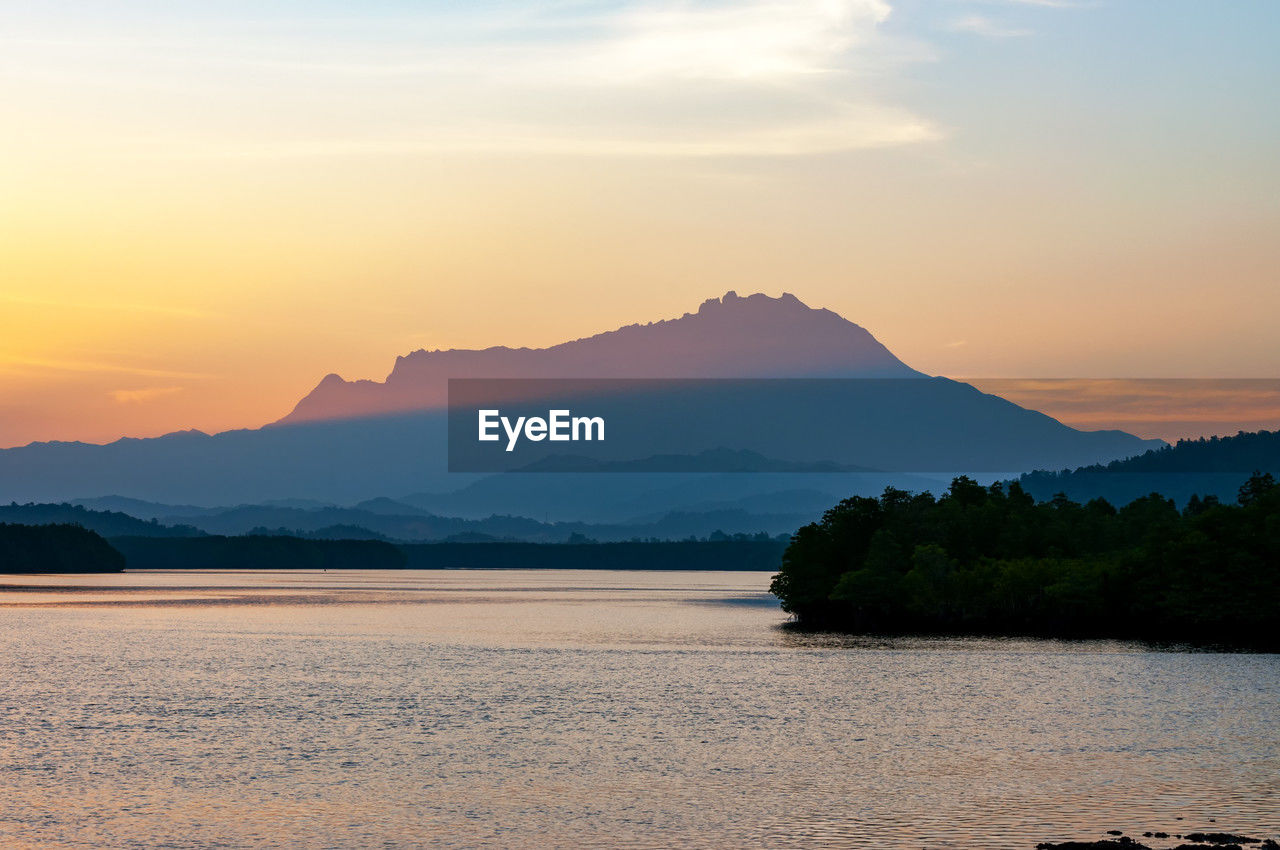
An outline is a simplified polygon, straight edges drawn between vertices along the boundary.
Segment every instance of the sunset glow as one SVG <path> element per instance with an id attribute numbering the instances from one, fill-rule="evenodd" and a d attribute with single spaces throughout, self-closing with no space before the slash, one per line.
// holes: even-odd
<path id="1" fill-rule="evenodd" d="M 789 292 L 865 326 L 909 365 L 931 374 L 1027 377 L 1275 377 L 1280 364 L 1273 319 L 1280 310 L 1280 173 L 1274 4 L 837 0 L 696 3 L 381 3 L 60 4 L 0 9 L 0 93 L 7 107 L 0 156 L 0 445 L 257 426 L 279 418 L 325 374 L 383 379 L 397 356 L 419 348 L 547 345 L 628 324 L 677 316 L 725 290 Z"/>

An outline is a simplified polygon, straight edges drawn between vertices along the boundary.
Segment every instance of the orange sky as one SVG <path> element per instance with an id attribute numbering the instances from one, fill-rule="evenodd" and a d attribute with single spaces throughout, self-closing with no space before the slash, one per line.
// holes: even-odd
<path id="1" fill-rule="evenodd" d="M 92 439 L 256 426 L 282 415 L 326 373 L 383 378 L 397 355 L 421 347 L 551 344 L 630 323 L 676 316 L 725 291 L 791 293 L 864 325 L 913 368 L 944 375 L 1095 377 L 1274 377 L 1280 370 L 1273 318 L 1280 313 L 1280 214 L 1275 97 L 1255 87 L 1276 67 L 1259 22 L 1238 11 L 1189 25 L 1134 8 L 816 1 L 812 3 L 606 4 L 580 19 L 556 5 L 502 4 L 466 15 L 444 6 L 376 3 L 351 21 L 282 3 L 275 18 L 233 2 L 214 13 L 122 3 L 116 15 L 4 11 L 0 86 L 9 125 L 0 136 L 0 447 L 41 439 Z"/>

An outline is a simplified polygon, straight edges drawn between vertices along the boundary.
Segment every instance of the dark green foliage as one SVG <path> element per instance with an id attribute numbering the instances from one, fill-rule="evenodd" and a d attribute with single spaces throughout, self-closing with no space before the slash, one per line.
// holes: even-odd
<path id="1" fill-rule="evenodd" d="M 771 588 L 802 626 L 857 631 L 969 632 L 1122 636 L 1280 643 L 1272 616 L 1280 607 L 1280 487 L 1270 475 L 1255 474 L 1239 490 L 1238 505 L 1226 506 L 1213 499 L 1194 499 L 1179 513 L 1173 501 L 1152 493 L 1118 510 L 1100 498 L 1081 505 L 1061 495 L 1037 504 L 1019 485 L 982 487 L 968 478 L 957 478 L 942 498 L 887 489 L 879 499 L 856 497 L 843 501 L 793 536 Z"/>
<path id="2" fill-rule="evenodd" d="M 110 541 L 124 554 L 130 569 L 304 569 L 311 570 L 334 569 L 403 569 L 407 562 L 404 554 L 395 544 L 374 540 L 312 540 L 292 536 L 248 535 L 240 537 L 211 536 L 186 538 L 122 537 Z"/>
<path id="3" fill-rule="evenodd" d="M 1233 499 L 1240 480 L 1254 470 L 1280 473 L 1280 431 L 1240 432 L 1234 436 L 1188 439 L 1126 459 L 1069 470 L 1032 472 L 1022 475 L 1019 480 L 1024 490 L 1043 500 L 1061 491 L 1077 501 L 1101 496 L 1120 506 L 1155 490 L 1184 505 L 1194 493 L 1202 500 L 1206 494 L 1227 501 Z"/>
<path id="4" fill-rule="evenodd" d="M 121 572 L 125 567 L 125 558 L 100 536 L 77 525 L 65 524 L 36 526 L 0 523 L 0 573 L 78 573 Z"/>
<path id="5" fill-rule="evenodd" d="M 407 556 L 410 569 L 466 568 L 588 569 L 643 570 L 776 570 L 784 544 L 767 538 L 762 540 L 676 541 L 594 543 L 589 541 L 555 544 L 502 541 L 488 542 L 449 542 L 399 545 Z"/>
<path id="6" fill-rule="evenodd" d="M 760 534 L 753 538 L 743 534 L 719 541 L 637 541 L 610 543 L 581 542 L 549 544 L 508 541 L 452 542 L 408 544 L 366 539 L 310 539 L 292 535 L 264 533 L 239 537 L 209 536 L 190 538 L 117 537 L 110 541 L 124 556 L 130 569 L 372 569 L 508 568 L 691 570 L 744 570 L 775 571 L 786 543 Z"/>

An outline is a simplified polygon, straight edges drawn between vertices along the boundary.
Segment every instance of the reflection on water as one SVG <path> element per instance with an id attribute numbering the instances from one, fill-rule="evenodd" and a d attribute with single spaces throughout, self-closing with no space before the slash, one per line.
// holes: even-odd
<path id="1" fill-rule="evenodd" d="M 406 847 L 410 846 L 1031 848 L 1038 840 L 1099 837 L 1102 830 L 1186 832 L 1207 826 L 1266 837 L 1280 827 L 1280 656 L 1149 651 L 1133 643 L 847 639 L 786 633 L 762 573 L 637 573 L 546 571 L 452 571 L 382 573 L 160 573 L 64 577 L 10 577 L 0 589 L 0 847 Z"/>

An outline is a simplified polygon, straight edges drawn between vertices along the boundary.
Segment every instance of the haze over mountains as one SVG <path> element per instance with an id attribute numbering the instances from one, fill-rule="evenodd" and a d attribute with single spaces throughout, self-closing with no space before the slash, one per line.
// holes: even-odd
<path id="1" fill-rule="evenodd" d="M 564 522 L 655 524 L 671 511 L 740 511 L 772 517 L 759 527 L 775 529 L 781 515 L 793 522 L 792 502 L 804 514 L 852 492 L 878 492 L 885 484 L 930 486 L 929 478 L 804 473 L 801 469 L 921 469 L 900 464 L 913 445 L 929 450 L 930 463 L 946 464 L 948 451 L 983 461 L 984 469 L 1015 473 L 1037 468 L 1064 468 L 1128 457 L 1162 444 L 1117 431 L 1082 432 L 959 382 L 926 376 L 903 363 L 864 329 L 827 310 L 809 308 L 792 295 L 740 297 L 730 293 L 676 319 L 631 326 L 544 349 L 493 348 L 477 351 L 418 351 L 400 358 L 385 381 L 347 381 L 330 374 L 283 419 L 268 426 L 209 435 L 190 430 L 152 439 L 126 439 L 102 446 L 80 443 L 41 443 L 0 451 L 0 501 L 61 501 L 110 495 L 187 506 L 261 504 L 271 500 L 300 499 L 346 505 L 383 496 L 401 500 L 442 516 L 482 518 L 498 513 Z M 709 444 L 699 448 L 733 458 L 745 450 L 761 451 L 768 473 L 646 474 L 642 472 L 521 473 L 489 476 L 449 474 L 446 470 L 446 389 L 448 378 L 905 378 L 910 392 L 831 399 L 841 417 L 770 434 L 767 447 Z M 698 534 L 699 525 L 681 520 L 680 526 Z M 927 469 L 964 471 L 943 465 Z"/>

